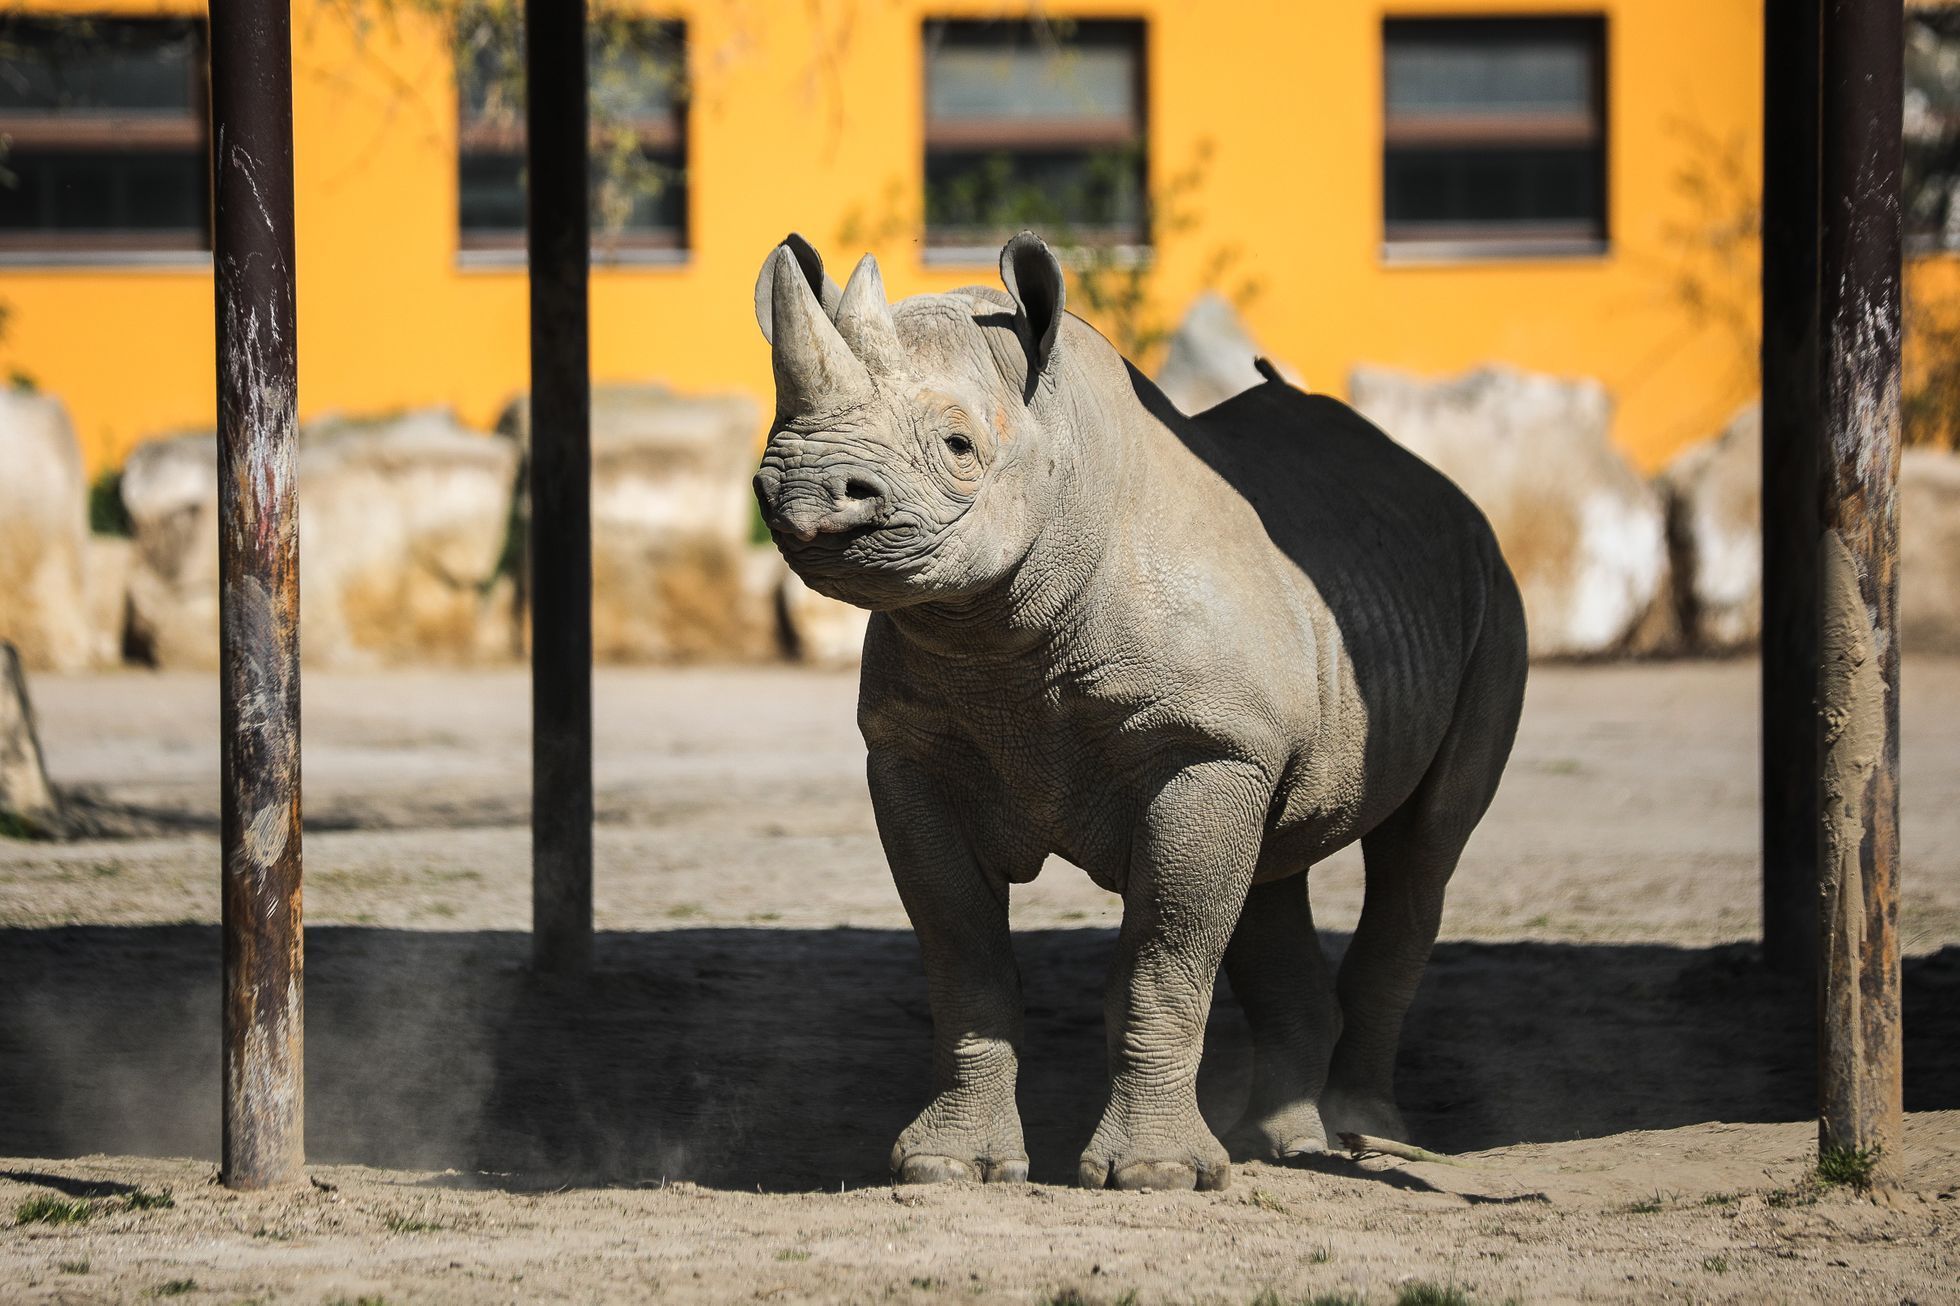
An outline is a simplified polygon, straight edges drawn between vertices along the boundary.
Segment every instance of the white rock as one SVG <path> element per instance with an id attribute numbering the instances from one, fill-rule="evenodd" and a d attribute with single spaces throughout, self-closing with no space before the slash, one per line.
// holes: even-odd
<path id="1" fill-rule="evenodd" d="M 0 388 L 0 639 L 11 642 L 30 669 L 75 670 L 90 662 L 91 641 L 84 596 L 84 575 L 87 534 L 87 489 L 80 450 L 62 404 L 48 395 Z"/>
<path id="2" fill-rule="evenodd" d="M 812 591 L 799 577 L 784 567 L 779 601 L 790 654 L 800 662 L 823 667 L 847 667 L 859 664 L 871 613 Z"/>
<path id="3" fill-rule="evenodd" d="M 1680 596 L 1685 640 L 1695 652 L 1731 653 L 1753 647 L 1760 638 L 1762 570 L 1761 527 L 1761 408 L 1753 404 L 1742 411 L 1719 436 L 1691 447 L 1673 459 L 1656 483 L 1668 502 L 1675 593 Z"/>
<path id="4" fill-rule="evenodd" d="M 9 817 L 35 831 L 48 831 L 58 828 L 59 808 L 47 778 L 20 656 L 13 645 L 0 640 L 0 817 Z"/>
<path id="5" fill-rule="evenodd" d="M 1900 530 L 1899 597 L 1902 649 L 1907 653 L 1960 654 L 1960 453 L 1914 448 L 1903 453 L 1899 497 Z"/>
<path id="6" fill-rule="evenodd" d="M 1229 301 L 1215 291 L 1204 291 L 1193 302 L 1168 343 L 1164 360 L 1155 381 L 1175 406 L 1187 413 L 1198 413 L 1264 382 L 1253 361 L 1263 354 Z M 1291 369 L 1276 364 L 1289 381 L 1295 379 Z"/>
<path id="7" fill-rule="evenodd" d="M 1652 616 L 1668 599 L 1669 565 L 1663 507 L 1658 494 L 1636 474 L 1610 442 L 1610 400 L 1601 386 L 1487 367 L 1450 380 L 1427 382 L 1385 369 L 1361 367 L 1352 376 L 1353 405 L 1390 435 L 1456 481 L 1488 516 L 1523 594 L 1533 657 L 1599 656 L 1645 645 Z"/>
<path id="8" fill-rule="evenodd" d="M 773 593 L 750 584 L 754 501 L 750 484 L 759 457 L 761 425 L 755 402 L 743 395 L 683 395 L 657 384 L 595 386 L 592 410 L 593 615 L 595 656 L 606 661 L 630 662 L 769 657 L 777 653 Z M 528 440 L 528 404 L 521 397 L 508 408 L 498 427 Z"/>

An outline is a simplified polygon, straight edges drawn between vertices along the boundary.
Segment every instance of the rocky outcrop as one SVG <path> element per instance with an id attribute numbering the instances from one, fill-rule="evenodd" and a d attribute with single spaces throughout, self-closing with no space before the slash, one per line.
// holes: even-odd
<path id="1" fill-rule="evenodd" d="M 774 590 L 751 557 L 755 508 L 750 483 L 758 453 L 760 418 L 754 401 L 739 395 L 692 396 L 649 384 L 594 387 L 592 410 L 593 619 L 595 656 L 604 661 L 629 662 L 768 657 L 777 652 Z M 528 443 L 528 403 L 520 398 L 508 408 L 498 428 Z"/>
<path id="2" fill-rule="evenodd" d="M 328 419 L 303 430 L 299 460 L 302 655 L 310 664 L 341 667 L 414 662 L 467 663 L 511 656 L 515 588 L 512 519 L 519 455 L 515 442 L 467 430 L 446 409 L 368 420 Z"/>
<path id="3" fill-rule="evenodd" d="M 126 644 L 129 581 L 134 559 L 134 542 L 125 536 L 91 535 L 88 540 L 85 558 L 85 605 L 90 634 L 91 664 L 98 667 L 117 666 L 123 661 Z"/>
<path id="4" fill-rule="evenodd" d="M 1689 651 L 1705 653 L 1732 653 L 1754 647 L 1760 638 L 1762 606 L 1761 491 L 1761 409 L 1753 404 L 1738 415 L 1722 433 L 1681 453 L 1665 468 L 1656 483 L 1667 504 L 1674 591 L 1684 642 Z"/>
<path id="5" fill-rule="evenodd" d="M 822 667 L 850 667 L 860 663 L 870 612 L 814 592 L 798 577 L 784 566 L 778 600 L 786 652 L 797 661 Z"/>
<path id="6" fill-rule="evenodd" d="M 158 667 L 208 669 L 218 666 L 218 547 L 216 438 L 191 434 L 146 441 L 129 454 L 121 479 L 121 496 L 131 524 L 133 546 L 128 583 L 127 647 L 137 659 Z"/>
<path id="7" fill-rule="evenodd" d="M 1263 354 L 1229 301 L 1215 291 L 1205 291 L 1196 298 L 1170 339 L 1155 382 L 1179 409 L 1187 413 L 1198 413 L 1263 382 L 1254 360 Z M 1291 369 L 1278 365 L 1278 370 L 1290 381 L 1295 379 Z"/>
<path id="8" fill-rule="evenodd" d="M 20 655 L 12 644 L 0 640 L 0 837 L 19 837 L 54 833 L 59 821 L 59 808 L 46 774 Z"/>
<path id="9" fill-rule="evenodd" d="M 470 432 L 444 410 L 367 420 L 327 419 L 303 429 L 299 454 L 301 629 L 303 656 L 310 665 L 352 667 L 413 662 L 459 663 L 511 656 L 514 582 L 510 572 L 511 510 L 519 455 L 513 442 Z M 135 538 L 128 597 L 128 644 L 138 657 L 157 666 L 213 668 L 219 658 L 216 440 L 207 435 L 151 441 L 133 451 L 122 477 L 122 494 Z"/>
<path id="10" fill-rule="evenodd" d="M 87 493 L 80 450 L 62 404 L 47 395 L 0 388 L 0 639 L 13 643 L 26 667 L 74 671 L 90 664 L 91 641 L 84 596 L 87 534 Z"/>
<path id="11" fill-rule="evenodd" d="M 1430 383 L 1386 369 L 1356 368 L 1351 384 L 1354 406 L 1397 440 L 1452 478 L 1485 511 L 1523 594 L 1533 657 L 1587 657 L 1641 650 L 1663 642 L 1669 567 L 1663 506 L 1658 493 L 1639 477 L 1610 442 L 1611 402 L 1600 385 L 1488 368 Z"/>
<path id="12" fill-rule="evenodd" d="M 1908 653 L 1960 654 L 1960 453 L 1917 449 L 1906 451 L 1902 457 L 1899 496 L 1900 533 L 1899 604 L 1902 649 Z"/>

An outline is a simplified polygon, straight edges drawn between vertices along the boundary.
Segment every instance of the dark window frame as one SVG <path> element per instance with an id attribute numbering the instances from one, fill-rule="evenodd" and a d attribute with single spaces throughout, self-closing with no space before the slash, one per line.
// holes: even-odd
<path id="1" fill-rule="evenodd" d="M 1381 229 L 1385 255 L 1395 260 L 1488 260 L 1602 256 L 1611 248 L 1612 234 L 1611 22 L 1601 11 L 1531 12 L 1486 11 L 1442 14 L 1389 13 L 1382 19 L 1380 59 L 1382 74 Z M 1590 65 L 1591 101 L 1586 111 L 1513 111 L 1398 114 L 1390 103 L 1387 71 L 1392 42 L 1398 31 L 1458 37 L 1467 43 L 1496 42 L 1526 31 L 1584 34 Z M 1593 154 L 1591 183 L 1597 196 L 1598 220 L 1418 222 L 1396 221 L 1389 214 L 1389 168 L 1397 150 L 1465 148 L 1549 147 L 1584 149 Z"/>
<path id="2" fill-rule="evenodd" d="M 1078 226 L 1073 233 L 1082 243 L 1107 247 L 1152 248 L 1154 237 L 1149 213 L 1150 153 L 1150 21 L 1143 15 L 1101 14 L 1079 17 L 1066 14 L 1045 14 L 1042 19 L 929 15 L 922 20 L 920 42 L 923 136 L 922 178 L 929 177 L 934 155 L 986 152 L 993 154 L 1085 152 L 1134 149 L 1138 160 L 1137 184 L 1143 209 L 1135 225 Z M 1129 114 L 1031 118 L 1011 116 L 934 119 L 932 85 L 935 30 L 964 29 L 973 35 L 988 29 L 1013 29 L 1018 37 L 1037 33 L 1039 21 L 1097 29 L 1097 35 L 1122 37 L 1134 66 L 1134 95 Z M 993 254 L 1012 232 L 978 227 L 936 225 L 922 212 L 923 244 L 928 256 L 956 260 Z"/>
<path id="3" fill-rule="evenodd" d="M 0 262 L 23 266 L 40 262 L 203 261 L 212 249 L 212 204 L 210 171 L 209 26 L 207 17 L 178 13 L 152 14 L 48 12 L 10 14 L 0 21 L 0 45 L 9 39 L 5 27 L 16 25 L 50 28 L 98 23 L 127 28 L 151 26 L 192 35 L 197 47 L 188 67 L 183 111 L 82 109 L 34 111 L 0 108 L 0 137 L 7 145 L 0 167 L 17 152 L 53 149 L 79 154 L 128 153 L 133 149 L 194 150 L 200 162 L 201 224 L 179 228 L 113 228 L 29 227 L 0 230 Z"/>
<path id="4" fill-rule="evenodd" d="M 678 223 L 670 227 L 630 228 L 603 234 L 595 222 L 592 241 L 594 261 L 676 261 L 691 251 L 692 181 L 689 175 L 692 153 L 690 95 L 676 95 L 667 115 L 638 117 L 591 129 L 589 151 L 596 152 L 613 146 L 622 135 L 629 135 L 643 152 L 677 154 L 680 191 Z M 456 62 L 457 139 L 456 172 L 459 191 L 456 218 L 457 251 L 463 260 L 504 264 L 524 260 L 527 235 L 521 222 L 516 228 L 471 228 L 463 225 L 461 189 L 463 173 L 470 156 L 501 158 L 514 154 L 522 160 L 528 136 L 520 107 L 515 117 L 472 120 L 460 57 Z M 691 55 L 689 24 L 684 17 L 650 14 L 634 14 L 626 21 L 663 29 L 678 58 L 680 76 L 687 77 Z"/>

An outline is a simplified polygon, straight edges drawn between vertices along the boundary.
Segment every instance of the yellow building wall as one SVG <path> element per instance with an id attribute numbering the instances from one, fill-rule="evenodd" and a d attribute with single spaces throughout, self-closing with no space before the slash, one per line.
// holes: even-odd
<path id="1" fill-rule="evenodd" d="M 1501 5 L 1460 0 L 1079 0 L 1038 6 L 1047 15 L 1142 17 L 1148 25 L 1149 145 L 1153 186 L 1198 164 L 1203 181 L 1179 202 L 1196 222 L 1160 247 L 1150 281 L 1160 316 L 1175 319 L 1220 250 L 1237 249 L 1260 290 L 1244 309 L 1254 336 L 1317 389 L 1341 393 L 1350 367 L 1368 361 L 1439 375 L 1489 361 L 1603 381 L 1617 399 L 1616 437 L 1643 468 L 1716 429 L 1754 392 L 1754 248 L 1726 250 L 1716 236 L 1751 206 L 1760 165 L 1760 0 L 1511 0 Z M 675 0 L 643 7 L 689 23 L 691 251 L 678 266 L 601 266 L 592 287 L 593 369 L 598 380 L 661 379 L 684 389 L 770 391 L 769 359 L 751 316 L 752 279 L 770 246 L 792 228 L 815 240 L 840 278 L 862 250 L 839 245 L 840 231 L 910 217 L 877 248 L 894 296 L 996 280 L 993 266 L 926 266 L 915 221 L 922 208 L 922 19 L 1028 12 L 996 0 Z M 295 98 L 302 415 L 447 403 L 485 426 L 525 379 L 526 299 L 521 269 L 460 266 L 457 257 L 456 101 L 451 59 L 434 25 L 407 12 L 355 29 L 347 0 L 297 0 Z M 1384 15 L 1601 12 L 1608 18 L 1609 251 L 1600 257 L 1393 265 L 1381 252 L 1381 23 Z M 143 437 L 214 421 L 212 294 L 209 265 L 164 268 L 0 268 L 0 300 L 10 311 L 0 366 L 22 370 L 68 403 L 92 468 L 115 465 Z M 29 0 L 26 9 L 106 13 L 200 12 L 180 0 Z"/>

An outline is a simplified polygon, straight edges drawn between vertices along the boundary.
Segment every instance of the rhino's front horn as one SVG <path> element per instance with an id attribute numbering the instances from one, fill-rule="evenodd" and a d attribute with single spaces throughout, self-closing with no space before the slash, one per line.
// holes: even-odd
<path id="1" fill-rule="evenodd" d="M 870 376 L 863 363 L 854 355 L 812 291 L 809 281 L 790 247 L 784 243 L 773 252 L 763 274 L 770 280 L 772 358 L 779 415 L 842 409 L 871 399 L 873 391 Z"/>

